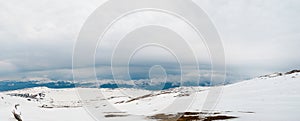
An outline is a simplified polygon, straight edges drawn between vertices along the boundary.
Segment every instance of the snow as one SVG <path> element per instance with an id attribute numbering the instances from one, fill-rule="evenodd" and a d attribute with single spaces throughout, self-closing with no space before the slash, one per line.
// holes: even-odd
<path id="1" fill-rule="evenodd" d="M 300 117 L 298 114 L 300 111 L 300 82 L 299 73 L 293 74 L 288 75 L 269 78 L 258 78 L 226 86 L 224 89 L 224 93 L 221 101 L 218 105 L 217 109 L 222 110 L 227 110 L 234 111 L 234 114 L 240 116 L 240 118 L 235 120 L 264 120 L 281 121 L 285 120 L 292 121 L 296 121 L 300 119 Z M 255 112 L 250 115 L 242 113 L 236 112 L 237 111 L 250 111 Z"/>
<path id="2" fill-rule="evenodd" d="M 190 112 L 201 111 L 206 97 L 208 93 L 208 87 L 181 87 L 163 91 L 150 91 L 138 89 L 107 89 L 85 88 L 61 89 L 51 89 L 43 87 L 3 92 L 0 93 L 0 100 L 0 121 L 15 121 L 11 112 L 15 104 L 20 104 L 20 110 L 22 113 L 22 118 L 26 121 L 51 121 L 55 120 L 64 121 L 94 121 L 95 119 L 102 120 L 114 121 L 118 120 L 122 121 L 127 120 L 133 121 L 148 120 L 147 116 L 151 116 L 159 113 L 172 114 L 190 111 Z M 236 121 L 251 121 L 255 120 L 270 121 L 296 121 L 300 120 L 300 115 L 296 115 L 300 112 L 300 72 L 286 75 L 275 75 L 256 78 L 224 86 L 220 100 L 214 111 L 226 115 L 239 117 L 238 118 L 229 120 Z M 38 100 L 32 99 L 28 102 L 28 98 L 12 96 L 7 94 L 27 94 L 35 94 L 42 93 L 46 96 Z M 48 107 L 43 109 L 43 106 Z"/>

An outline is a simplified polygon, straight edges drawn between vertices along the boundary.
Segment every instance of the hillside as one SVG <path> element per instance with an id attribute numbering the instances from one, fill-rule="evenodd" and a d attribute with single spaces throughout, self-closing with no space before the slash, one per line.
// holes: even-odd
<path id="1" fill-rule="evenodd" d="M 23 119 L 26 121 L 51 121 L 55 120 L 64 121 L 93 121 L 91 114 L 97 119 L 106 120 L 164 120 L 168 119 L 173 120 L 177 119 L 181 120 L 192 119 L 204 120 L 206 121 L 218 119 L 229 119 L 233 121 L 251 121 L 255 120 L 268 121 L 296 121 L 300 120 L 300 116 L 296 114 L 300 112 L 300 72 L 293 72 L 291 73 L 271 74 L 233 84 L 227 85 L 223 87 L 222 96 L 214 110 L 212 115 L 206 115 L 202 108 L 208 92 L 208 87 L 179 87 L 167 90 L 159 91 L 153 91 L 127 88 L 111 89 L 81 88 L 57 89 L 51 89 L 44 87 L 39 87 L 27 89 L 4 92 L 0 93 L 0 121 L 14 121 L 11 111 L 15 104 L 20 104 Z M 203 114 L 203 118 L 198 116 Z"/>

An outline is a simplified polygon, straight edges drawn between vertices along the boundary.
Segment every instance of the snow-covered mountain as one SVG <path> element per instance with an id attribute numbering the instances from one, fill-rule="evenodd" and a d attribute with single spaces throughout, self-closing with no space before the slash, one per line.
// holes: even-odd
<path id="1" fill-rule="evenodd" d="M 0 86 L 4 88 L 0 88 L 0 92 L 3 91 L 7 91 L 14 90 L 31 88 L 38 87 L 59 88 L 73 88 L 78 87 L 83 88 L 81 87 L 88 88 L 107 88 L 111 89 L 120 88 L 137 88 L 149 90 L 164 90 L 177 87 L 180 87 L 180 85 L 191 86 L 204 86 L 209 85 L 209 81 L 202 81 L 198 83 L 193 82 L 191 81 L 187 81 L 183 83 L 167 81 L 167 82 L 158 80 L 154 82 L 148 79 L 134 80 L 127 81 L 121 80 L 88 80 L 90 81 L 83 80 L 79 81 L 59 80 L 53 80 L 45 78 L 29 78 L 31 79 L 13 80 L 4 80 L 0 81 Z"/>
<path id="2" fill-rule="evenodd" d="M 202 110 L 206 98 L 209 91 L 210 87 L 179 87 L 165 90 L 155 91 L 138 89 L 126 88 L 109 89 L 105 88 L 80 88 L 58 89 L 52 89 L 44 87 L 39 87 L 20 90 L 10 91 L 0 93 L 0 121 L 14 121 L 11 111 L 15 104 L 20 104 L 22 114 L 22 118 L 26 121 L 51 121 L 55 120 L 62 121 L 92 121 L 96 119 L 101 120 L 117 120 L 121 121 L 128 120 L 134 120 L 138 121 L 145 120 L 198 120 L 209 121 L 216 120 L 249 121 L 299 121 L 300 117 L 298 114 L 300 111 L 300 71 L 291 71 L 286 73 L 277 73 L 263 76 L 233 84 L 223 86 L 221 96 L 218 101 L 217 106 L 210 111 L 210 115 L 206 114 L 207 111 Z"/>

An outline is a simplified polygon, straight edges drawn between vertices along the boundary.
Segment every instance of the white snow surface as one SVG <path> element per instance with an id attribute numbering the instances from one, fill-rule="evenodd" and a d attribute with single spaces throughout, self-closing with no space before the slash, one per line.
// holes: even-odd
<path id="1" fill-rule="evenodd" d="M 85 121 L 108 120 L 113 121 L 117 120 L 122 121 L 126 120 L 130 121 L 153 120 L 147 117 L 160 113 L 173 114 L 180 112 L 197 112 L 201 111 L 208 92 L 209 87 L 182 87 L 161 91 L 151 91 L 136 89 L 107 89 L 85 88 L 61 89 L 51 89 L 42 87 L 28 89 L 11 91 L 0 93 L 0 121 L 15 121 L 11 112 L 15 104 L 20 104 L 20 109 L 24 121 Z M 222 113 L 219 115 L 235 116 L 239 118 L 229 120 L 236 121 L 300 121 L 300 93 L 300 72 L 287 75 L 256 78 L 224 86 L 217 105 L 212 111 Z M 46 95 L 39 100 L 27 98 L 9 95 L 13 94 L 37 94 L 42 93 Z"/>

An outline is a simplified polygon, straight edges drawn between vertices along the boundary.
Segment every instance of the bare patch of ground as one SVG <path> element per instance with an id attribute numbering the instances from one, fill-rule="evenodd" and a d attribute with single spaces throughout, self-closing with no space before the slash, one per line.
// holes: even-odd
<path id="1" fill-rule="evenodd" d="M 244 113 L 254 113 L 256 112 L 248 111 L 239 111 L 237 112 Z"/>
<path id="2" fill-rule="evenodd" d="M 226 120 L 230 119 L 239 118 L 234 116 L 221 115 L 221 113 L 219 112 L 209 113 L 212 115 L 206 116 L 203 114 L 209 114 L 205 112 L 183 112 L 185 113 L 169 114 L 158 114 L 148 117 L 148 118 L 157 120 L 162 121 L 209 121 L 222 120 Z"/>
<path id="3" fill-rule="evenodd" d="M 130 115 L 126 114 L 126 112 L 103 112 L 103 113 L 107 114 L 103 116 L 106 118 L 110 118 L 117 117 L 125 117 Z"/>
<path id="4" fill-rule="evenodd" d="M 125 117 L 129 115 L 122 115 L 112 114 L 108 114 L 103 117 L 107 118 L 118 117 Z"/>
<path id="5" fill-rule="evenodd" d="M 147 98 L 156 96 L 165 94 L 169 94 L 173 92 L 171 91 L 163 91 L 157 94 L 149 94 L 134 98 L 130 99 L 131 100 L 117 102 L 114 104 L 127 103 L 132 102 L 133 101 Z"/>

